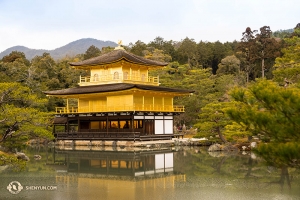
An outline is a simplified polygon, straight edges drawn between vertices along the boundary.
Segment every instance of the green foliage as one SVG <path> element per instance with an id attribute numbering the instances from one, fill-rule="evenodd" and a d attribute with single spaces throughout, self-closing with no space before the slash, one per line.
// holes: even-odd
<path id="1" fill-rule="evenodd" d="M 25 54 L 23 52 L 13 51 L 8 55 L 3 57 L 2 60 L 5 63 L 11 63 L 16 61 L 17 60 L 21 60 L 25 63 L 24 64 L 28 66 L 29 65 L 29 61 L 26 58 Z"/>
<path id="2" fill-rule="evenodd" d="M 130 52 L 134 54 L 139 56 L 143 56 L 143 51 L 146 50 L 147 45 L 141 41 L 139 40 L 134 44 L 130 43 L 129 46 Z"/>
<path id="3" fill-rule="evenodd" d="M 191 68 L 199 66 L 198 65 L 197 60 L 198 62 L 197 48 L 197 44 L 193 39 L 189 39 L 187 36 L 185 39 L 181 41 L 179 48 L 177 50 L 177 57 L 178 61 L 180 64 L 184 64 L 187 63 Z"/>
<path id="4" fill-rule="evenodd" d="M 289 142 L 285 143 L 269 143 L 265 144 L 265 143 L 259 145 L 257 149 L 255 149 L 255 152 L 266 160 L 269 164 L 274 165 L 280 167 L 284 166 L 293 167 L 300 167 L 300 153 L 299 155 L 300 149 L 300 144 L 297 142 Z"/>
<path id="5" fill-rule="evenodd" d="M 232 119 L 238 123 L 244 126 L 255 134 L 259 133 L 271 138 L 273 141 L 280 142 L 286 142 L 292 140 L 299 141 L 300 137 L 300 90 L 296 88 L 289 88 L 287 89 L 280 87 L 274 82 L 265 80 L 260 80 L 250 85 L 248 88 L 235 88 L 230 93 L 234 100 L 238 102 L 237 106 L 226 111 Z"/>
<path id="6" fill-rule="evenodd" d="M 279 38 L 283 39 L 288 37 L 293 33 L 293 29 L 289 29 L 285 30 L 279 30 L 272 33 L 272 36 L 276 38 Z"/>
<path id="7" fill-rule="evenodd" d="M 156 49 L 149 47 L 148 46 L 146 51 L 145 49 L 143 52 L 145 58 L 158 61 L 163 62 L 170 62 L 172 59 L 170 55 L 164 53 L 163 50 Z"/>
<path id="8" fill-rule="evenodd" d="M 176 52 L 175 48 L 174 43 L 172 40 L 168 41 L 166 41 L 161 37 L 157 37 L 146 46 L 151 47 L 153 47 L 155 49 L 162 50 L 165 55 L 169 55 L 171 57 L 170 60 L 174 60 L 172 59 L 176 57 L 175 52 L 176 54 Z"/>
<path id="9" fill-rule="evenodd" d="M 99 56 L 101 53 L 100 49 L 96 47 L 93 45 L 88 48 L 83 56 L 83 58 L 84 60 L 95 57 Z"/>
<path id="10" fill-rule="evenodd" d="M 12 155 L 4 154 L 0 154 L 0 166 L 3 166 L 8 165 L 9 169 L 10 170 L 16 172 L 18 172 L 24 170 L 26 166 L 26 161 L 19 159 L 17 159 L 17 157 Z"/>
<path id="11" fill-rule="evenodd" d="M 239 73 L 240 69 L 240 61 L 236 56 L 232 55 L 233 56 L 228 56 L 221 60 L 221 64 L 220 62 L 218 66 L 217 74 L 233 74 L 235 75 Z"/>
<path id="12" fill-rule="evenodd" d="M 199 54 L 198 61 L 199 65 L 201 65 L 203 69 L 211 68 L 212 66 L 212 62 L 214 57 L 213 48 L 213 43 L 200 41 L 197 45 L 197 50 L 198 56 Z"/>
<path id="13" fill-rule="evenodd" d="M 37 137 L 41 138 L 50 139 L 54 139 L 49 129 L 50 121 L 51 116 L 46 112 L 41 111 L 47 101 L 43 99 L 38 98 L 37 95 L 32 94 L 29 88 L 21 85 L 17 83 L 0 83 L 0 107 L 1 111 L 0 114 L 0 140 L 3 144 L 11 149 L 20 143 L 24 142 L 26 140 Z"/>
<path id="14" fill-rule="evenodd" d="M 3 82 L 17 82 L 26 83 L 29 75 L 28 73 L 30 65 L 30 63 L 26 58 L 24 53 L 14 51 L 8 55 L 3 57 L 2 61 L 3 61 L 0 65 L 0 80 Z"/>
<path id="15" fill-rule="evenodd" d="M 272 32 L 269 26 L 265 26 L 260 28 L 260 33 L 255 34 L 257 30 L 252 31 L 250 27 L 247 27 L 246 31 L 243 33 L 243 37 L 238 45 L 238 49 L 241 53 L 239 55 L 239 59 L 243 61 L 241 64 L 241 70 L 246 72 L 248 80 L 255 80 L 255 78 L 263 77 L 272 78 L 272 68 L 276 57 L 280 56 L 280 50 L 282 47 L 282 41 L 271 37 Z"/>
<path id="16" fill-rule="evenodd" d="M 286 46 L 282 51 L 284 56 L 276 58 L 275 69 L 273 72 L 274 76 L 274 81 L 276 81 L 283 85 L 293 84 L 294 83 L 299 85 L 300 83 L 300 37 L 291 37 L 293 38 L 288 38 L 284 39 Z"/>
<path id="17" fill-rule="evenodd" d="M 114 50 L 116 48 L 112 47 L 108 46 L 109 47 L 102 47 L 101 51 L 101 55 L 108 53 Z"/>
<path id="18" fill-rule="evenodd" d="M 222 142 L 232 141 L 249 134 L 241 125 L 236 123 L 230 119 L 230 117 L 226 114 L 227 110 L 234 108 L 236 106 L 234 102 L 214 102 L 216 103 L 212 103 L 206 104 L 206 106 L 202 108 L 200 113 L 199 116 L 199 120 L 197 124 L 195 126 L 200 129 L 199 130 L 199 135 L 208 137 L 209 136 L 213 136 L 218 135 Z"/>

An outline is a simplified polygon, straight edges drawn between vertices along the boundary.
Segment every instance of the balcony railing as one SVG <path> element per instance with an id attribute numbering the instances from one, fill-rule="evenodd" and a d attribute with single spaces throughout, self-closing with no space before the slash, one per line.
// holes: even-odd
<path id="1" fill-rule="evenodd" d="M 95 85 L 113 83 L 121 83 L 119 82 L 128 83 L 134 83 L 152 85 L 159 85 L 159 77 L 145 76 L 137 76 L 129 75 L 121 73 L 113 74 L 112 74 L 97 76 L 89 76 L 81 77 L 80 75 L 80 80 L 79 85 L 83 86 L 86 85 Z"/>
<path id="2" fill-rule="evenodd" d="M 90 107 L 90 106 L 72 107 L 68 107 L 70 108 L 64 107 L 56 107 L 56 113 L 61 114 L 65 114 L 70 113 L 68 114 L 75 113 L 87 113 L 108 112 L 128 112 L 132 111 L 153 112 L 184 112 L 184 106 L 180 105 L 169 106 L 165 105 L 165 106 L 158 105 L 136 104 L 137 105 L 129 106 L 125 105 L 113 106 L 96 106 Z"/>

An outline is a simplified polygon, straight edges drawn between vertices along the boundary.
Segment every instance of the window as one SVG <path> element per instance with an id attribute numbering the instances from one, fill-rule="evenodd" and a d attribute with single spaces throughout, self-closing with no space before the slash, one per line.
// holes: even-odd
<path id="1" fill-rule="evenodd" d="M 147 75 L 143 74 L 141 76 L 141 81 L 145 82 L 146 80 L 146 76 Z"/>
<path id="2" fill-rule="evenodd" d="M 119 79 L 119 73 L 118 72 L 114 72 L 114 79 Z"/>
<path id="3" fill-rule="evenodd" d="M 128 79 L 128 72 L 124 72 L 123 79 L 126 80 Z"/>
<path id="4" fill-rule="evenodd" d="M 94 74 L 93 81 L 99 81 L 99 79 L 98 74 Z"/>

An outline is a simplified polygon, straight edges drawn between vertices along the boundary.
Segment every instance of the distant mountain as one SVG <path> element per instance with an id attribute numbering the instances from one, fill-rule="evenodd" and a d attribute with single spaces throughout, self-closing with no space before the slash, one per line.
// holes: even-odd
<path id="1" fill-rule="evenodd" d="M 117 43 L 110 41 L 105 41 L 89 38 L 83 38 L 85 39 L 80 39 L 72 42 L 64 46 L 54 49 L 55 50 L 32 49 L 22 46 L 16 46 L 9 48 L 4 51 L 0 53 L 0 59 L 9 54 L 13 51 L 17 51 L 22 52 L 25 54 L 27 59 L 30 60 L 36 56 L 37 55 L 41 56 L 44 52 L 50 53 L 51 57 L 56 60 L 62 58 L 66 56 L 74 56 L 78 54 L 83 54 L 89 47 L 93 45 L 100 49 L 101 51 L 102 47 L 105 47 L 109 46 L 112 47 L 116 47 Z"/>

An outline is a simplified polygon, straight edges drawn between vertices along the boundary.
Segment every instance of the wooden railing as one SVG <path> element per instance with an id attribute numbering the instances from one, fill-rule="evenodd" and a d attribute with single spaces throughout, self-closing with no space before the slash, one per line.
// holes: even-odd
<path id="1" fill-rule="evenodd" d="M 117 140 L 138 141 L 142 141 L 161 140 L 171 140 L 174 135 L 172 134 L 163 134 L 147 135 L 143 135 L 142 136 L 140 132 L 58 132 L 53 134 L 57 140 Z"/>
<path id="2" fill-rule="evenodd" d="M 168 106 L 169 105 L 162 106 L 162 105 L 142 104 L 136 104 L 132 106 L 123 105 L 109 106 L 100 106 L 102 105 L 90 107 L 89 106 L 73 107 L 68 107 L 70 108 L 64 107 L 56 107 L 56 113 L 60 114 L 69 113 L 86 113 L 107 112 L 127 112 L 131 111 L 156 112 L 184 112 L 185 110 L 184 106 L 180 105 Z"/>
<path id="3" fill-rule="evenodd" d="M 81 77 L 80 75 L 79 85 L 83 86 L 84 85 L 94 85 L 105 84 L 115 82 L 120 83 L 118 82 L 130 83 L 134 83 L 152 85 L 159 85 L 159 77 L 147 76 L 141 76 L 125 75 L 121 73 L 117 74 L 112 74 L 97 76 L 89 76 Z"/>

